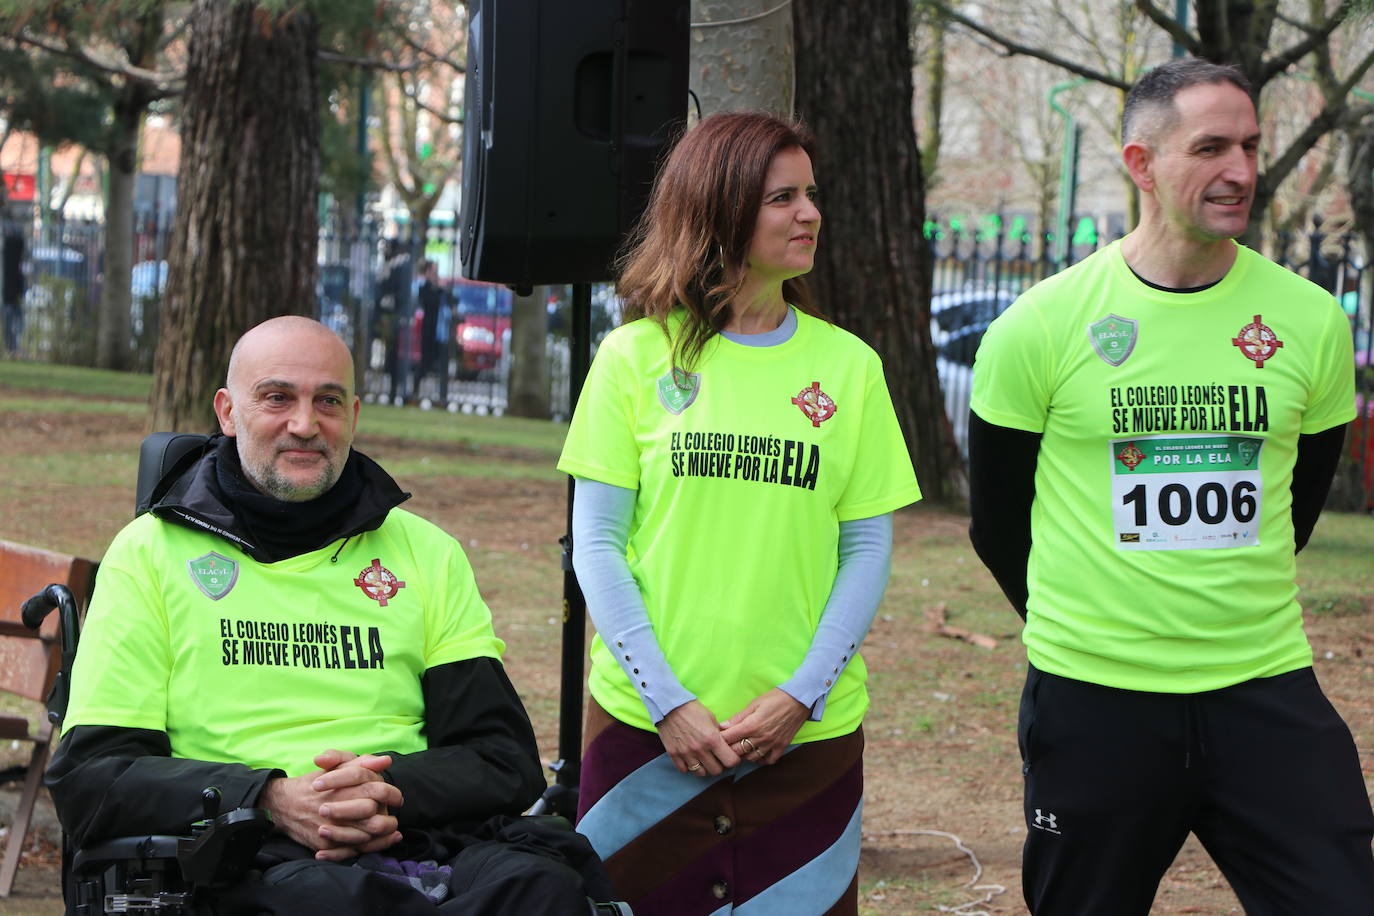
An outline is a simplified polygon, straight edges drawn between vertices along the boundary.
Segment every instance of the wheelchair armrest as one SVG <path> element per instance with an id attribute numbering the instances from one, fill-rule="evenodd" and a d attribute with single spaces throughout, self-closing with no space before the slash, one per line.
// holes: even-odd
<path id="1" fill-rule="evenodd" d="M 148 862 L 156 860 L 176 861 L 183 878 L 193 886 L 206 887 L 229 882 L 251 867 L 257 852 L 274 826 L 270 813 L 262 809 L 240 807 L 199 825 L 192 836 L 147 835 L 117 838 L 89 846 L 77 851 L 71 862 L 72 874 L 79 876 L 100 871 L 112 863 Z"/>
<path id="2" fill-rule="evenodd" d="M 255 808 L 239 808 L 216 817 L 204 830 L 193 837 L 183 838 L 175 854 L 184 877 L 196 886 L 212 886 L 233 879 L 249 868 L 263 842 L 273 829 L 273 819 L 267 810 Z"/>
<path id="3" fill-rule="evenodd" d="M 106 864 L 116 861 L 162 859 L 172 859 L 177 857 L 179 845 L 185 838 L 177 836 L 157 835 L 146 835 L 116 838 L 77 850 L 71 861 L 71 869 L 75 876 L 98 870 Z"/>

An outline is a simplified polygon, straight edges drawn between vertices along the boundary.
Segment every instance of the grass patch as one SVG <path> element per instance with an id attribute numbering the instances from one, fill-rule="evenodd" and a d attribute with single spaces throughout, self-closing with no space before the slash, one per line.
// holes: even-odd
<path id="1" fill-rule="evenodd" d="M 105 415 L 114 414 L 136 418 L 140 425 L 147 414 L 147 403 L 103 399 L 95 397 L 80 399 L 66 396 L 38 397 L 20 395 L 13 397 L 4 397 L 0 402 L 0 411 L 19 413 L 60 414 L 72 414 L 93 413 Z M 0 392 L 9 393 L 0 386 Z"/>
<path id="2" fill-rule="evenodd" d="M 1027 658 L 1018 638 L 1021 624 L 966 539 L 967 518 L 918 506 L 895 515 L 892 580 L 864 649 L 872 704 L 866 720 L 864 843 L 860 911 L 875 916 L 906 916 L 975 901 L 984 893 L 967 886 L 971 864 L 944 840 L 912 837 L 911 829 L 943 829 L 961 836 L 988 869 L 982 880 L 1009 888 L 983 910 L 1019 913 L 1019 847 L 1025 836 L 1020 807 L 1021 775 L 1014 731 Z M 528 706 L 545 756 L 556 753 L 561 584 L 556 538 L 562 532 L 563 488 L 541 481 L 562 479 L 553 468 L 566 428 L 561 424 L 504 417 L 487 417 L 368 404 L 362 411 L 360 446 L 417 495 L 408 507 L 461 538 L 507 649 L 506 666 Z M 134 465 L 144 417 L 147 379 L 79 369 L 0 363 L 0 537 L 97 557 L 132 513 Z M 1374 518 L 1328 512 L 1298 560 L 1298 576 L 1323 682 L 1349 720 L 1367 767 L 1374 740 L 1374 654 L 1365 615 L 1374 610 Z M 1183 910 L 1160 902 L 1157 912 L 1229 912 L 1235 898 L 1190 885 Z M 996 638 L 992 651 L 929 631 L 926 609 L 942 604 L 947 624 Z M 14 383 L 16 372 L 32 380 L 29 386 Z"/>
<path id="3" fill-rule="evenodd" d="M 1339 617 L 1359 615 L 1365 612 L 1368 608 L 1365 601 L 1353 596 L 1343 595 L 1335 595 L 1315 601 L 1309 601 L 1306 608 L 1311 614 Z"/>
<path id="4" fill-rule="evenodd" d="M 1374 543 L 1374 516 L 1350 513 L 1325 512 L 1319 520 L 1309 544 L 1298 556 L 1299 600 L 1306 612 L 1315 615 L 1337 617 L 1357 615 L 1374 609 L 1374 563 L 1370 563 L 1371 547 Z"/>
<path id="5" fill-rule="evenodd" d="M 5 458 L 5 475 L 7 480 L 27 482 L 28 487 L 41 487 L 66 486 L 85 488 L 96 486 L 129 486 L 131 495 L 137 467 L 137 452 L 97 452 L 66 450 L 52 450 L 25 455 L 10 455 Z"/>
<path id="6" fill-rule="evenodd" d="M 383 462 L 386 470 L 401 482 L 423 477 L 444 477 L 506 479 L 563 480 L 567 477 L 555 469 L 553 457 L 544 464 L 513 461 L 499 461 L 461 457 L 449 458 L 435 458 L 425 457 L 409 460 L 387 460 L 383 457 L 378 460 Z"/>
<path id="7" fill-rule="evenodd" d="M 385 452 L 388 444 L 453 446 L 471 455 L 490 454 L 488 460 L 472 462 L 436 455 L 432 462 L 398 465 L 390 470 L 397 474 L 509 477 L 558 478 L 553 468 L 566 434 L 566 424 L 516 417 L 496 417 L 368 404 L 361 410 L 358 435 L 374 441 L 377 452 Z M 0 412 L 16 414 L 33 413 L 35 427 L 42 422 L 41 415 L 77 415 L 87 413 L 127 417 L 131 427 L 140 427 L 147 416 L 147 404 L 152 376 L 41 363 L 0 361 Z M 523 453 L 517 457 L 544 465 L 538 469 L 506 467 L 511 452 Z"/>
<path id="8" fill-rule="evenodd" d="M 96 397 L 108 400 L 133 401 L 147 401 L 152 388 L 152 375 L 128 373 L 35 362 L 0 361 L 0 389 L 7 389 Z"/>
<path id="9" fill-rule="evenodd" d="M 884 876 L 870 875 L 866 877 L 862 866 L 859 893 L 859 916 L 885 916 L 885 914 L 931 912 L 939 908 L 957 909 L 985 899 L 988 889 L 975 890 L 964 883 L 968 878 L 960 879 L 952 876 L 956 866 L 950 864 L 934 875 L 924 874 L 909 875 L 895 873 Z M 1000 904 L 1019 902 L 1018 887 L 994 896 L 993 902 Z M 984 913 L 989 911 L 975 905 L 971 912 Z M 932 844 L 945 841 L 931 839 Z"/>
<path id="10" fill-rule="evenodd" d="M 113 413 L 140 418 L 146 417 L 146 404 L 151 390 L 152 376 L 42 363 L 0 361 L 0 410 L 15 412 L 73 413 Z M 561 450 L 567 424 L 516 417 L 496 417 L 368 404 L 361 410 L 359 435 L 411 442 L 456 444 L 478 453 L 486 448 L 527 451 L 553 462 Z M 472 472 L 462 471 L 463 476 L 473 476 Z"/>
<path id="11" fill-rule="evenodd" d="M 567 430 L 566 424 L 515 417 L 495 417 L 369 404 L 362 407 L 358 434 L 407 441 L 463 444 L 479 452 L 484 446 L 527 451 L 557 459 Z"/>

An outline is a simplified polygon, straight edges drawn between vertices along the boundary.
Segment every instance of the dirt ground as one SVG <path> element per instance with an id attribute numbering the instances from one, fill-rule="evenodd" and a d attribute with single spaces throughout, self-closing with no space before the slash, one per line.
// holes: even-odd
<path id="1" fill-rule="evenodd" d="M 867 720 L 866 791 L 862 869 L 864 913 L 905 914 L 938 912 L 1024 914 L 1019 888 L 1019 853 L 1025 830 L 1020 811 L 1020 771 L 1014 735 L 1017 694 L 1025 669 L 1010 610 L 994 650 L 932 635 L 921 626 L 925 604 L 912 596 L 917 586 L 905 570 L 924 541 L 967 546 L 966 518 L 927 511 L 910 511 L 897 517 L 894 586 L 864 649 L 871 671 L 872 710 Z M 561 584 L 556 543 L 564 524 L 566 487 L 561 483 L 522 479 L 423 478 L 402 483 L 415 494 L 411 506 L 461 538 L 508 647 L 507 667 L 530 708 L 546 759 L 557 758 L 558 651 Z M 0 537 L 95 555 L 132 513 L 131 467 L 105 472 L 96 466 L 82 483 L 47 487 L 0 487 Z M 1374 766 L 1374 672 L 1368 658 L 1374 638 L 1367 624 L 1374 597 L 1355 612 L 1320 616 L 1308 621 L 1323 683 L 1354 729 L 1368 776 Z M 134 454 L 141 432 L 124 418 L 0 412 L 0 478 L 11 461 L 40 452 Z M 1190 841 L 1161 887 L 1154 912 L 1164 914 L 1241 912 L 1235 898 L 1196 842 Z M 16 895 L 0 904 L 0 913 L 57 913 L 57 866 L 51 843 L 40 838 L 21 866 Z M 418 458 L 428 446 L 361 437 L 359 447 L 382 463 Z M 979 563 L 970 562 L 949 574 L 957 589 L 986 592 L 994 587 Z"/>

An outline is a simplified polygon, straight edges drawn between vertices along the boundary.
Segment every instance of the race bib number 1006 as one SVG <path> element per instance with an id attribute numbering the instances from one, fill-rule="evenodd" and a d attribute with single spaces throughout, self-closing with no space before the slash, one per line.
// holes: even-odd
<path id="1" fill-rule="evenodd" d="M 1111 441 L 1113 519 L 1117 548 L 1125 550 L 1198 549 L 1257 545 L 1262 492 L 1259 466 L 1262 438 L 1202 434 L 1135 438 Z"/>

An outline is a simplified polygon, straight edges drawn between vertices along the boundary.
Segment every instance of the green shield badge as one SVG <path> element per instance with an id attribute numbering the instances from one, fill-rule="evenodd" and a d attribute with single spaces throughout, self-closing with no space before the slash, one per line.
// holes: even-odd
<path id="1" fill-rule="evenodd" d="M 1255 466 L 1254 463 L 1263 440 L 1253 439 L 1239 439 L 1236 444 L 1237 452 L 1242 462 L 1244 468 L 1251 468 Z"/>
<path id="2" fill-rule="evenodd" d="M 1099 356 L 1110 365 L 1119 366 L 1129 357 L 1135 346 L 1138 334 L 1138 324 L 1136 320 L 1121 317 L 1110 313 L 1108 316 L 1088 326 L 1088 333 L 1093 346 Z"/>
<path id="3" fill-rule="evenodd" d="M 205 595 L 213 600 L 219 600 L 229 593 L 236 582 L 238 574 L 238 563 L 215 552 L 188 561 L 188 567 L 192 580 Z"/>
<path id="4" fill-rule="evenodd" d="M 658 379 L 657 388 L 660 401 L 669 412 L 677 415 L 681 413 L 695 401 L 700 389 L 700 373 L 687 373 L 676 366 L 671 371 Z"/>

